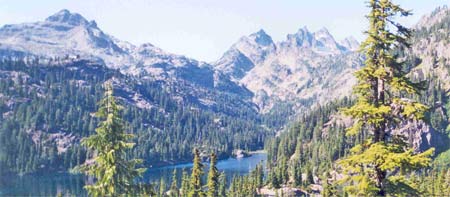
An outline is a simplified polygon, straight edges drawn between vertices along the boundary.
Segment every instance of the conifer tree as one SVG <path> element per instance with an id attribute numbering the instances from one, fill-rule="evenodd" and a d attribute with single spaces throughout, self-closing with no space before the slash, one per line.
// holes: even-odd
<path id="1" fill-rule="evenodd" d="M 238 190 L 238 188 L 236 187 L 238 187 L 237 183 L 236 179 L 237 181 L 237 177 L 235 176 L 233 176 L 231 180 L 231 183 L 228 190 L 227 196 L 236 196 L 236 190 Z"/>
<path id="2" fill-rule="evenodd" d="M 297 187 L 301 185 L 302 183 L 302 175 L 300 167 L 298 162 L 295 162 L 293 166 L 294 171 L 293 172 L 294 181 L 293 182 L 294 186 Z"/>
<path id="3" fill-rule="evenodd" d="M 164 177 L 161 177 L 159 187 L 159 197 L 163 197 L 165 196 L 166 186 L 164 179 Z"/>
<path id="4" fill-rule="evenodd" d="M 203 174 L 203 165 L 201 162 L 200 154 L 198 149 L 194 149 L 194 156 L 192 172 L 190 182 L 190 190 L 188 194 L 189 197 L 200 197 L 204 196 L 204 191 L 203 193 L 202 186 L 203 186 L 201 178 Z"/>
<path id="5" fill-rule="evenodd" d="M 174 169 L 172 177 L 172 182 L 170 188 L 170 196 L 174 197 L 178 197 L 179 195 L 178 185 L 177 180 L 177 171 L 178 170 Z"/>
<path id="6" fill-rule="evenodd" d="M 227 196 L 226 195 L 226 182 L 227 184 L 226 176 L 224 172 L 222 172 L 219 177 L 219 183 L 220 181 L 218 196 L 223 197 Z"/>
<path id="7" fill-rule="evenodd" d="M 95 177 L 96 181 L 94 184 L 85 186 L 88 191 L 89 195 L 96 196 L 117 196 L 131 194 L 135 191 L 130 188 L 134 188 L 134 179 L 142 174 L 146 170 L 142 169 L 136 169 L 136 165 L 143 161 L 136 159 L 130 160 L 126 158 L 126 150 L 130 149 L 135 145 L 131 141 L 134 135 L 125 133 L 123 121 L 120 116 L 121 106 L 117 104 L 113 95 L 113 88 L 110 83 L 106 83 L 104 97 L 100 102 L 100 106 L 98 112 L 94 115 L 101 120 L 95 134 L 83 139 L 81 143 L 94 153 L 94 158 L 89 162 L 78 167 L 79 170 L 90 176 Z"/>
<path id="8" fill-rule="evenodd" d="M 256 170 L 254 170 L 256 174 L 255 175 L 255 179 L 256 185 L 258 188 L 263 186 L 264 177 L 263 166 L 262 164 L 258 164 L 255 169 Z"/>
<path id="9" fill-rule="evenodd" d="M 347 136 L 357 136 L 367 140 L 351 149 L 351 155 L 339 162 L 347 176 L 343 181 L 349 184 L 344 188 L 350 194 L 367 196 L 397 194 L 406 189 L 412 189 L 404 176 L 406 172 L 429 165 L 432 149 L 420 154 L 414 154 L 414 151 L 405 146 L 401 136 L 397 136 L 392 133 L 393 129 L 399 126 L 397 122 L 423 118 L 427 107 L 419 102 L 403 97 L 407 95 L 413 95 L 419 92 L 421 83 L 415 83 L 408 79 L 402 65 L 392 53 L 394 47 L 409 47 L 408 41 L 411 31 L 395 21 L 395 16 L 407 16 L 412 13 L 395 4 L 390 0 L 369 0 L 368 5 L 371 10 L 368 16 L 369 22 L 369 29 L 366 33 L 368 37 L 360 46 L 365 55 L 365 67 L 354 73 L 359 83 L 353 88 L 358 100 L 352 107 L 344 109 L 344 113 L 355 120 L 354 125 L 347 130 Z"/>
<path id="10" fill-rule="evenodd" d="M 271 186 L 276 189 L 280 188 L 280 182 L 278 178 L 276 173 L 273 171 L 271 171 L 270 182 L 271 180 Z"/>
<path id="11" fill-rule="evenodd" d="M 217 157 L 215 153 L 212 153 L 210 159 L 210 168 L 208 174 L 208 180 L 207 184 L 208 188 L 207 196 L 210 197 L 214 197 L 218 196 L 219 182 L 219 174 L 218 170 L 216 166 L 217 162 Z"/>
<path id="12" fill-rule="evenodd" d="M 306 169 L 306 173 L 305 186 L 309 186 L 310 184 L 314 184 L 314 177 L 311 167 L 307 167 Z"/>
<path id="13" fill-rule="evenodd" d="M 330 184 L 328 178 L 328 176 L 323 176 L 322 178 L 322 182 L 323 190 L 321 191 L 321 195 L 324 197 L 329 197 L 336 196 L 337 192 L 335 187 L 333 186 L 335 185 Z"/>
<path id="14" fill-rule="evenodd" d="M 187 169 L 183 169 L 182 174 L 182 181 L 180 191 L 181 196 L 186 197 L 187 197 L 190 189 L 189 178 L 188 174 L 186 170 Z"/>

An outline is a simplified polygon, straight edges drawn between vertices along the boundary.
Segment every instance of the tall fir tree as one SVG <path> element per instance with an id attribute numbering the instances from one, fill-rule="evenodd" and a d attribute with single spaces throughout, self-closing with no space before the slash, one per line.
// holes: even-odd
<path id="1" fill-rule="evenodd" d="M 95 116 L 102 120 L 99 124 L 98 128 L 95 129 L 96 133 L 86 138 L 82 139 L 81 143 L 94 153 L 94 157 L 91 162 L 87 162 L 79 167 L 79 170 L 90 176 L 95 177 L 96 181 L 94 184 L 85 186 L 90 196 L 114 196 L 129 195 L 135 192 L 131 190 L 135 187 L 134 178 L 141 176 L 145 169 L 135 167 L 143 161 L 136 159 L 126 159 L 126 151 L 134 146 L 134 143 L 130 142 L 134 135 L 125 133 L 123 121 L 120 116 L 121 106 L 117 104 L 113 95 L 113 88 L 111 83 L 105 83 L 105 90 L 104 97 L 100 102 L 100 106 L 98 111 Z"/>
<path id="2" fill-rule="evenodd" d="M 174 169 L 172 177 L 172 182 L 170 188 L 170 196 L 173 197 L 178 197 L 179 195 L 178 185 L 177 176 L 177 171 L 178 170 Z"/>
<path id="3" fill-rule="evenodd" d="M 208 189 L 207 196 L 210 197 L 214 197 L 218 196 L 219 182 L 219 175 L 220 175 L 216 166 L 217 162 L 217 157 L 215 153 L 212 153 L 210 159 L 210 166 L 208 174 L 208 179 L 207 183 Z"/>
<path id="4" fill-rule="evenodd" d="M 330 197 L 335 196 L 337 195 L 337 191 L 334 185 L 330 184 L 328 179 L 328 175 L 326 175 L 322 177 L 322 184 L 323 188 L 321 192 L 321 195 L 324 197 Z"/>
<path id="5" fill-rule="evenodd" d="M 182 194 L 179 196 L 186 197 L 187 197 L 190 190 L 190 181 L 189 176 L 185 168 L 184 170 L 183 168 L 182 173 L 182 181 L 180 190 L 180 194 Z"/>
<path id="6" fill-rule="evenodd" d="M 371 11 L 368 15 L 369 23 L 369 29 L 366 33 L 368 37 L 360 46 L 365 55 L 365 67 L 354 73 L 359 83 L 353 88 L 357 96 L 357 102 L 352 107 L 344 109 L 344 113 L 355 120 L 354 125 L 347 130 L 347 135 L 367 139 L 350 150 L 351 154 L 339 162 L 347 176 L 341 181 L 349 184 L 345 188 L 346 192 L 353 195 L 376 196 L 374 195 L 384 196 L 390 194 L 398 194 L 412 189 L 404 174 L 410 170 L 418 169 L 429 165 L 434 149 L 417 154 L 407 147 L 401 136 L 393 134 L 392 130 L 399 126 L 399 121 L 417 120 L 423 118 L 427 107 L 419 102 L 404 97 L 419 93 L 421 83 L 415 83 L 408 79 L 405 72 L 402 68 L 402 63 L 397 61 L 396 56 L 392 55 L 392 50 L 396 47 L 410 47 L 407 42 L 412 32 L 394 20 L 399 16 L 410 16 L 410 12 L 395 4 L 390 0 L 370 0 L 368 4 Z"/>
<path id="7" fill-rule="evenodd" d="M 227 182 L 226 176 L 224 172 L 222 172 L 219 177 L 219 180 L 220 182 L 218 196 L 223 197 L 227 196 L 226 195 L 226 188 L 227 190 L 226 186 Z"/>
<path id="8" fill-rule="evenodd" d="M 190 182 L 190 189 L 188 195 L 190 197 L 202 197 L 204 196 L 204 192 L 202 188 L 203 184 L 202 183 L 203 168 L 203 164 L 201 162 L 200 154 L 198 149 L 194 149 L 194 156 L 192 172 Z"/>
<path id="9" fill-rule="evenodd" d="M 280 182 L 276 172 L 274 170 L 270 172 L 270 176 L 269 180 L 270 180 L 271 187 L 276 189 L 280 188 Z"/>
<path id="10" fill-rule="evenodd" d="M 254 171 L 255 173 L 255 179 L 256 185 L 258 188 L 262 187 L 264 183 L 264 179 L 263 164 L 258 164 L 255 169 Z"/>
<path id="11" fill-rule="evenodd" d="M 164 180 L 164 177 L 161 177 L 159 185 L 159 191 L 158 195 L 159 197 L 163 197 L 165 196 L 166 188 L 166 184 Z"/>
<path id="12" fill-rule="evenodd" d="M 297 187 L 301 186 L 302 182 L 302 173 L 299 162 L 295 161 L 293 165 L 293 170 L 294 168 L 293 175 L 294 179 L 293 184 L 296 188 Z"/>

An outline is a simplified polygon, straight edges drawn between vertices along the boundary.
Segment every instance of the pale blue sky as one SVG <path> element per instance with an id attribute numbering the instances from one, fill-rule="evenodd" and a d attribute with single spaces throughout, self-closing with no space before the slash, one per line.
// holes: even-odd
<path id="1" fill-rule="evenodd" d="M 364 38 L 361 32 L 365 29 L 366 23 L 364 16 L 367 11 L 365 7 L 365 0 L 225 0 L 221 1 L 213 0 L 95 0 L 0 0 L 0 25 L 44 20 L 48 16 L 62 9 L 68 9 L 73 12 L 78 12 L 89 20 L 95 20 L 100 28 L 106 32 L 120 39 L 128 41 L 134 44 L 149 42 L 170 52 L 185 55 L 202 61 L 213 61 L 217 59 L 236 41 L 242 36 L 255 32 L 262 28 L 276 41 L 284 40 L 288 33 L 295 33 L 300 27 L 307 26 L 312 32 L 326 26 L 338 40 L 353 35 L 360 41 Z M 439 6 L 449 4 L 449 0 L 395 0 L 405 8 L 412 9 L 415 15 L 402 22 L 408 25 L 413 25 L 422 15 L 430 12 Z"/>

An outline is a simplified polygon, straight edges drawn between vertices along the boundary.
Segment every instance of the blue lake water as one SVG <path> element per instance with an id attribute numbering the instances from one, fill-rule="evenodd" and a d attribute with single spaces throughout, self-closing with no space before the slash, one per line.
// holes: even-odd
<path id="1" fill-rule="evenodd" d="M 83 188 L 86 177 L 82 175 L 74 175 L 66 173 L 48 173 L 46 174 L 37 174 L 21 176 L 8 176 L 0 177 L 0 196 L 55 196 L 60 193 L 60 194 L 74 196 L 87 196 L 86 192 Z M 235 158 L 231 158 L 219 161 L 217 165 L 218 169 L 226 174 L 228 182 L 232 179 L 233 176 L 244 175 L 250 172 L 258 164 L 264 162 L 267 158 L 267 154 L 263 153 L 252 154 L 251 157 L 237 159 Z M 175 169 L 177 170 L 177 175 L 178 179 L 181 179 L 182 170 L 186 169 L 189 174 L 192 167 L 192 163 L 180 164 L 148 169 L 145 174 L 142 181 L 151 182 L 160 181 L 161 177 L 166 181 L 166 185 L 170 185 L 172 174 Z M 207 162 L 205 165 L 205 176 L 206 176 L 208 168 Z"/>

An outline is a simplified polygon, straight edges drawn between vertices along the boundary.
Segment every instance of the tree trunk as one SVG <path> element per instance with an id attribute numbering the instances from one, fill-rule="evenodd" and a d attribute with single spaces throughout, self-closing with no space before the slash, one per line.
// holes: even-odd
<path id="1" fill-rule="evenodd" d="M 379 189 L 377 196 L 385 196 L 386 194 L 383 181 L 386 177 L 386 172 L 382 170 L 378 167 L 375 168 L 376 176 L 376 185 Z"/>

